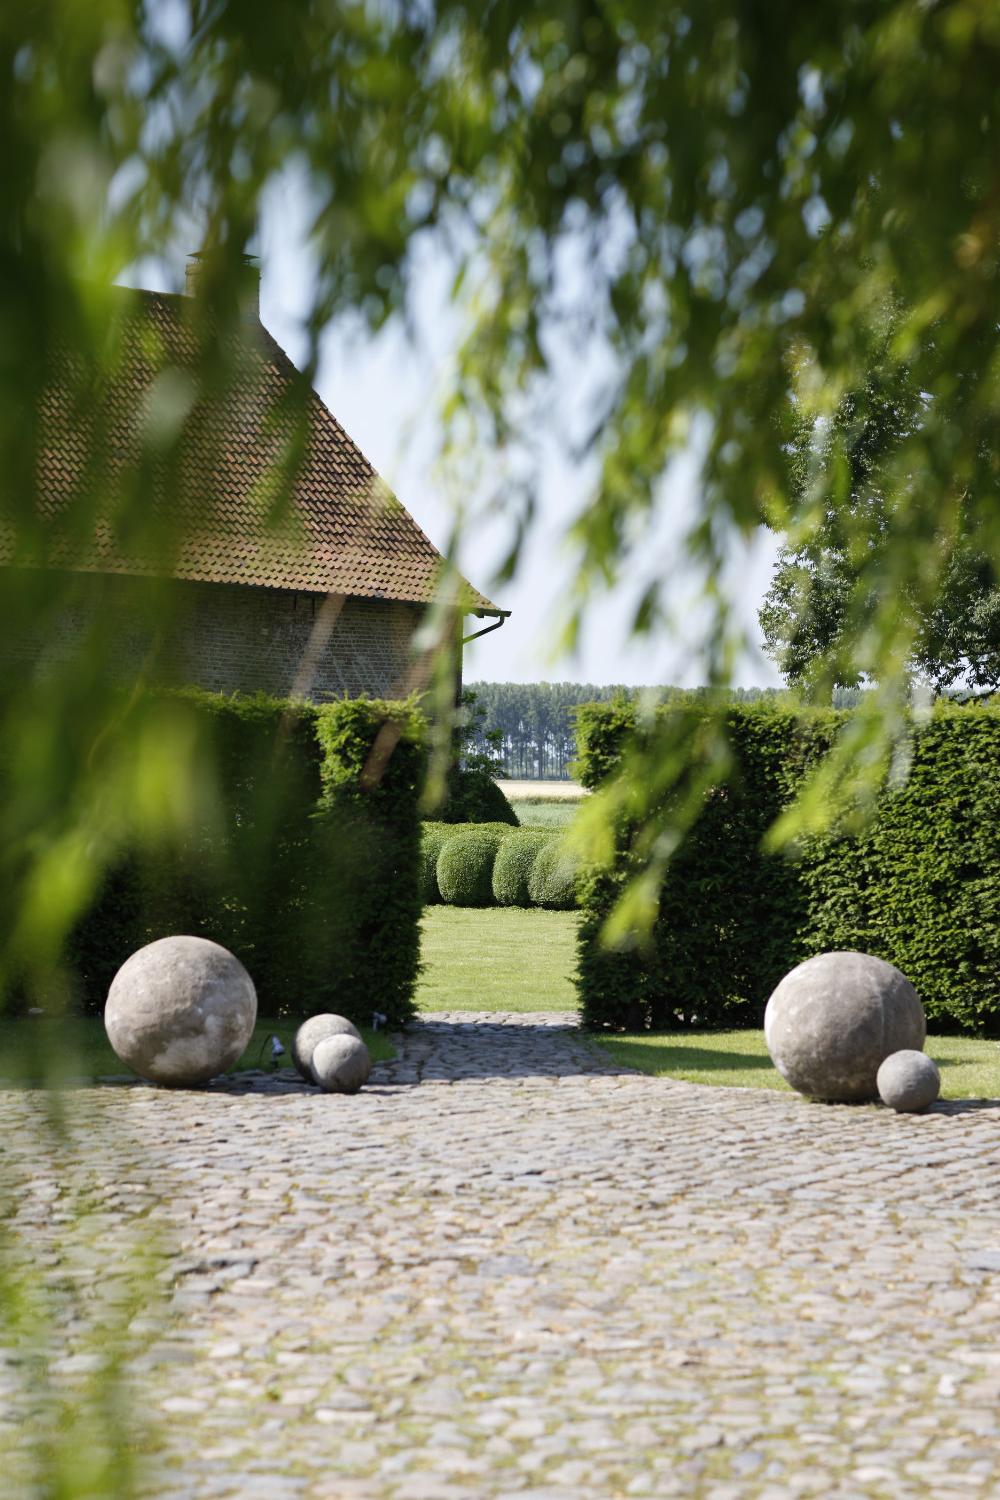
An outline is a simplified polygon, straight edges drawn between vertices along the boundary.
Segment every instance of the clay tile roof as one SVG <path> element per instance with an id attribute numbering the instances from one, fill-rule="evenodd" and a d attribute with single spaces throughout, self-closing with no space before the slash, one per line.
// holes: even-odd
<path id="1" fill-rule="evenodd" d="M 228 389 L 199 399 L 194 383 L 199 336 L 192 299 L 175 295 L 121 289 L 125 335 L 116 371 L 81 410 L 81 365 L 68 350 L 45 399 L 42 415 L 39 490 L 42 517 L 66 522 L 70 503 L 93 468 L 95 449 L 100 448 L 107 499 L 98 506 L 98 520 L 83 534 L 64 523 L 53 526 L 46 562 L 74 570 L 172 576 L 182 579 L 426 603 L 436 598 L 443 569 L 442 557 L 313 390 L 309 390 L 285 353 L 259 323 L 247 323 L 226 352 L 240 372 Z M 125 531 L 116 521 L 115 487 L 138 483 L 150 500 L 145 525 Z M 156 458 L 156 423 L 181 434 L 174 468 Z M 467 611 L 501 612 L 483 595 L 460 579 L 458 597 Z M 283 485 L 277 470 L 298 435 L 300 456 Z"/>

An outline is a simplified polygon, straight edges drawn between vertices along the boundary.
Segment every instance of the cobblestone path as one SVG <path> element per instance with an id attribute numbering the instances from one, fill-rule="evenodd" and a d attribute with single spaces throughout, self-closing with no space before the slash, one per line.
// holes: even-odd
<path id="1" fill-rule="evenodd" d="M 119 1085 L 57 1095 L 68 1129 L 58 1137 L 42 1129 L 44 1095 L 12 1091 L 0 1095 L 0 1137 L 15 1249 L 51 1300 L 43 1306 L 44 1374 L 55 1392 L 86 1403 L 106 1380 L 87 1328 L 125 1325 L 131 1420 L 144 1422 L 145 1495 L 332 1500 L 607 1500 L 624 1495 L 705 1498 L 1000 1496 L 1000 1105 L 946 1105 L 915 1119 L 868 1107 L 822 1107 L 785 1095 L 699 1087 L 616 1072 L 553 1016 L 461 1017 L 424 1022 L 357 1098 L 326 1097 L 285 1076 L 246 1076 L 196 1093 Z M 3 1495 L 29 1494 L 23 1465 L 50 1412 L 11 1352 L 0 1369 L 0 1435 L 6 1434 Z M 135 1308 L 135 1244 L 149 1256 Z"/>

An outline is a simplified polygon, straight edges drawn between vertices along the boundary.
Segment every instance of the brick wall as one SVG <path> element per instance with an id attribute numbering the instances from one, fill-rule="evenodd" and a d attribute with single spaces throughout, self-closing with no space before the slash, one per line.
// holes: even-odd
<path id="1" fill-rule="evenodd" d="M 9 663 L 41 673 L 70 658 L 96 620 L 103 633 L 100 648 L 110 676 L 122 682 L 133 680 L 144 667 L 150 680 L 174 684 L 192 684 L 216 691 L 261 691 L 281 697 L 295 695 L 320 701 L 345 696 L 403 697 L 416 683 L 412 639 L 424 613 L 422 607 L 377 600 L 314 596 L 247 586 L 187 583 L 171 585 L 164 624 L 158 630 L 151 622 L 158 585 L 135 579 L 79 576 L 75 602 L 18 641 L 7 641 L 3 654 Z"/>

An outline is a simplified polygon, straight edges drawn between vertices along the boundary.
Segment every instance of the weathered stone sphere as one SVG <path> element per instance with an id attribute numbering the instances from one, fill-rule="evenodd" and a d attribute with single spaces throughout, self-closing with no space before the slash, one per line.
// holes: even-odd
<path id="1" fill-rule="evenodd" d="M 292 1057 L 295 1068 L 306 1081 L 313 1082 L 311 1067 L 313 1052 L 318 1042 L 329 1036 L 343 1034 L 362 1040 L 360 1032 L 347 1018 L 331 1013 L 324 1013 L 309 1018 L 298 1028 L 292 1046 Z"/>
<path id="2" fill-rule="evenodd" d="M 357 1093 L 368 1080 L 372 1066 L 370 1055 L 364 1041 L 343 1033 L 326 1036 L 316 1044 L 312 1054 L 312 1075 L 314 1080 L 324 1091 L 348 1094 Z"/>
<path id="3" fill-rule="evenodd" d="M 225 1071 L 237 1061 L 249 1043 L 256 1022 L 257 1002 L 253 981 L 239 960 L 222 946 L 202 937 L 176 935 L 160 939 L 138 950 L 122 965 L 112 982 L 105 1009 L 105 1029 L 115 1053 L 132 1070 L 155 1083 L 179 1086 L 200 1084 Z"/>
<path id="4" fill-rule="evenodd" d="M 919 1112 L 925 1109 L 939 1097 L 941 1083 L 940 1072 L 933 1060 L 921 1051 L 902 1050 L 892 1054 L 880 1065 L 877 1076 L 877 1089 L 883 1103 L 898 1112 Z"/>
<path id="5" fill-rule="evenodd" d="M 891 1054 L 905 1049 L 922 1050 L 926 1032 L 923 1008 L 915 989 L 900 971 L 884 960 L 857 952 L 823 952 L 799 965 L 781 980 L 767 1003 L 764 1024 L 766 1044 L 775 1066 L 790 1085 L 802 1094 L 829 1101 L 869 1101 L 876 1097 L 879 1065 Z"/>

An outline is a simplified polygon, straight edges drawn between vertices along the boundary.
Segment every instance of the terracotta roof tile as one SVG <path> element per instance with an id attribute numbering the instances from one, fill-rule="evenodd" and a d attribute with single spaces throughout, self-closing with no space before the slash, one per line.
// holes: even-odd
<path id="1" fill-rule="evenodd" d="M 81 407 L 79 392 L 88 388 L 79 361 L 68 351 L 43 406 L 39 490 L 42 518 L 54 522 L 46 562 L 85 571 L 168 575 L 187 580 L 241 584 L 423 603 L 435 599 L 443 564 L 440 554 L 315 393 L 307 391 L 290 360 L 260 324 L 248 324 L 226 352 L 240 372 L 227 391 L 198 400 L 193 385 L 198 345 L 191 300 L 175 295 L 123 291 L 126 333 L 119 367 L 94 401 L 93 386 Z M 99 450 L 107 495 L 96 523 L 82 536 L 65 523 Z M 136 481 L 148 489 L 149 505 L 137 531 L 134 516 L 127 534 L 116 516 L 116 498 Z M 275 480 L 275 471 L 301 423 L 306 442 L 289 491 Z M 155 457 L 155 428 L 181 423 L 176 472 Z M 467 609 L 498 612 L 488 599 L 463 581 L 462 599 Z"/>

